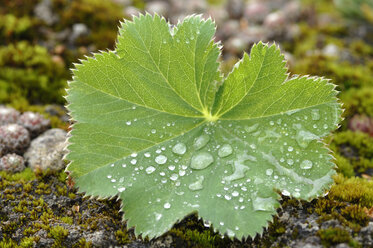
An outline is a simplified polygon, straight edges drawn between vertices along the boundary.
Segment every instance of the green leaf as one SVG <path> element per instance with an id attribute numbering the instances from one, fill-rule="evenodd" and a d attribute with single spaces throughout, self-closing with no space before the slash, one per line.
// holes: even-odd
<path id="1" fill-rule="evenodd" d="M 278 48 L 260 43 L 253 46 L 250 55 L 246 54 L 225 79 L 221 78 L 218 68 L 219 48 L 213 41 L 215 27 L 211 19 L 204 20 L 197 16 L 190 16 L 173 28 L 162 17 L 147 15 L 122 23 L 116 50 L 97 54 L 76 66 L 73 79 L 68 90 L 68 107 L 75 122 L 69 141 L 67 158 L 71 161 L 67 169 L 72 175 L 80 192 L 103 198 L 118 196 L 122 201 L 122 208 L 129 227 L 135 226 L 135 233 L 151 237 L 159 236 L 171 228 L 173 224 L 192 212 L 196 212 L 217 231 L 239 239 L 259 233 L 266 227 L 279 206 L 279 192 L 296 198 L 308 200 L 323 194 L 332 182 L 333 168 L 332 158 L 321 139 L 337 127 L 340 120 L 341 110 L 333 85 L 323 78 L 295 77 L 288 79 L 284 59 Z"/>

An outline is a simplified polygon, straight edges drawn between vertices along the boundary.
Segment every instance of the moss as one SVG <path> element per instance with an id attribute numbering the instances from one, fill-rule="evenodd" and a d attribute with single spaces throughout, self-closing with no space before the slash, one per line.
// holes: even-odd
<path id="1" fill-rule="evenodd" d="M 326 247 L 330 247 L 330 246 L 342 243 L 347 243 L 353 247 L 357 247 L 356 241 L 353 240 L 349 232 L 343 229 L 336 227 L 332 227 L 327 229 L 322 229 L 317 232 L 317 235 L 320 237 L 322 244 L 326 246 Z"/>
<path id="2" fill-rule="evenodd" d="M 34 24 L 35 21 L 31 19 L 27 16 L 24 16 L 19 18 L 12 14 L 8 14 L 4 15 L 0 15 L 0 42 L 5 42 L 9 43 L 16 40 L 29 39 L 31 38 L 31 29 Z"/>
<path id="3" fill-rule="evenodd" d="M 73 224 L 73 218 L 66 216 L 64 216 L 60 218 L 61 221 L 67 224 L 71 224 L 69 225 Z"/>
<path id="4" fill-rule="evenodd" d="M 54 227 L 53 227 L 49 230 L 48 237 L 53 238 L 55 241 L 54 246 L 58 247 L 61 246 L 61 245 L 63 241 L 68 235 L 69 234 L 68 230 L 61 226 L 56 226 Z"/>
<path id="5" fill-rule="evenodd" d="M 345 178 L 344 176 L 340 174 L 334 177 L 335 185 L 331 189 L 328 196 L 332 200 L 349 202 L 361 205 L 359 206 L 372 207 L 373 205 L 373 181 L 368 181 L 364 179 L 356 177 L 349 178 Z"/>
<path id="6" fill-rule="evenodd" d="M 121 229 L 123 230 L 117 230 L 115 233 L 116 240 L 117 240 L 119 244 L 126 244 L 130 242 L 129 236 L 126 229 Z"/>
<path id="7" fill-rule="evenodd" d="M 354 169 L 355 172 L 361 173 L 365 172 L 368 168 L 373 168 L 373 137 L 372 137 L 365 133 L 348 131 L 336 133 L 326 142 L 330 142 L 330 147 L 337 155 L 337 163 L 344 171 L 348 177 L 351 173 L 346 160 L 349 162 Z M 341 159 L 340 156 L 345 157 Z"/>
<path id="8" fill-rule="evenodd" d="M 366 226 L 369 222 L 369 218 L 366 213 L 364 208 L 358 205 L 351 205 L 342 209 L 341 212 L 342 216 L 344 217 L 349 221 L 357 224 L 362 226 Z"/>
<path id="9" fill-rule="evenodd" d="M 71 28 L 72 25 L 76 23 L 85 23 L 90 30 L 90 34 L 77 40 L 77 46 L 86 46 L 91 44 L 95 44 L 97 49 L 102 49 L 113 48 L 117 33 L 117 26 L 120 20 L 124 18 L 123 14 L 122 7 L 112 1 L 90 0 L 78 0 L 74 1 L 64 0 L 53 0 L 54 9 L 61 17 L 56 29 L 61 30 L 67 28 Z"/>
<path id="10" fill-rule="evenodd" d="M 345 112 L 344 116 L 348 117 L 351 116 L 355 114 L 365 114 L 369 116 L 373 117 L 373 87 L 371 86 L 369 87 L 364 87 L 357 89 L 350 89 L 349 91 L 343 92 L 342 93 L 340 97 L 344 104 Z"/>
<path id="11" fill-rule="evenodd" d="M 335 162 L 337 166 L 337 172 L 341 173 L 345 176 L 347 177 L 351 177 L 355 175 L 354 169 L 352 164 L 349 161 L 349 160 L 342 156 L 338 154 L 334 154 L 336 160 L 335 161 Z"/>
<path id="12" fill-rule="evenodd" d="M 0 178 L 4 180 L 16 182 L 14 181 L 21 181 L 23 182 L 30 181 L 36 178 L 35 174 L 34 173 L 30 168 L 27 168 L 21 172 L 15 173 L 14 174 L 5 172 L 6 171 L 0 171 Z M 29 187 L 31 186 L 27 186 L 25 187 Z"/>
<path id="13" fill-rule="evenodd" d="M 34 46 L 24 41 L 6 46 L 0 48 L 0 102 L 15 103 L 19 101 L 24 101 L 34 103 L 63 103 L 64 88 L 66 87 L 66 79 L 68 75 L 64 68 L 55 63 L 44 47 L 38 46 Z"/>

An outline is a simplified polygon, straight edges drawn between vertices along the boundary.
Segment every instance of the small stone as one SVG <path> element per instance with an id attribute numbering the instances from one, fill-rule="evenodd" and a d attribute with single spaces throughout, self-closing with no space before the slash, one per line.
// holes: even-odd
<path id="1" fill-rule="evenodd" d="M 65 147 L 66 137 L 66 133 L 64 130 L 55 128 L 47 131 L 32 141 L 30 146 L 24 156 L 29 165 L 34 171 L 38 168 L 42 170 L 50 169 L 51 170 L 58 170 L 64 167 L 63 157 L 66 152 Z"/>
<path id="2" fill-rule="evenodd" d="M 0 158 L 0 170 L 2 170 L 13 173 L 23 171 L 25 168 L 24 161 L 23 157 L 18 155 L 14 153 L 10 154 L 8 154 Z"/>
<path id="3" fill-rule="evenodd" d="M 30 143 L 30 135 L 27 129 L 20 125 L 16 124 L 10 124 L 6 125 L 0 126 L 0 142 L 1 146 L 0 149 L 2 154 L 12 153 L 23 154 L 25 150 L 26 150 Z"/>
<path id="4" fill-rule="evenodd" d="M 20 114 L 18 111 L 12 108 L 9 108 L 4 106 L 0 106 L 0 127 L 1 125 L 12 124 L 17 123 L 18 117 L 19 119 Z"/>
<path id="5" fill-rule="evenodd" d="M 36 113 L 28 111 L 28 112 L 23 113 L 20 117 L 18 121 L 18 124 L 23 126 L 24 127 L 29 130 L 31 137 L 32 138 L 36 137 L 40 134 L 47 130 L 50 126 L 50 121 L 38 113 Z"/>

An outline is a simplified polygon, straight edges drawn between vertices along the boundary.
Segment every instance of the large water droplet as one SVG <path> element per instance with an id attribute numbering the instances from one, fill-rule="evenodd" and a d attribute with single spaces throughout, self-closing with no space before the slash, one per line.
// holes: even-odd
<path id="1" fill-rule="evenodd" d="M 156 163 L 161 165 L 166 163 L 167 161 L 167 157 L 163 155 L 158 155 L 155 159 L 155 161 Z"/>
<path id="2" fill-rule="evenodd" d="M 258 129 L 259 123 L 257 123 L 251 126 L 245 126 L 244 128 L 246 132 L 250 133 L 256 131 L 257 127 Z"/>
<path id="3" fill-rule="evenodd" d="M 218 151 L 218 156 L 221 157 L 226 157 L 232 154 L 233 150 L 231 146 L 232 145 L 226 144 L 222 146 Z"/>
<path id="4" fill-rule="evenodd" d="M 185 154 L 185 153 L 187 149 L 185 144 L 183 143 L 177 143 L 174 147 L 173 145 L 172 152 L 176 154 L 181 155 Z"/>
<path id="5" fill-rule="evenodd" d="M 308 160 L 304 160 L 300 165 L 300 168 L 303 169 L 311 169 L 313 165 L 312 161 Z"/>
<path id="6" fill-rule="evenodd" d="M 312 120 L 319 120 L 320 118 L 320 116 L 319 109 L 312 109 L 311 112 L 311 116 Z"/>
<path id="7" fill-rule="evenodd" d="M 253 205 L 253 209 L 256 211 L 270 211 L 274 210 L 274 205 L 276 202 L 276 200 L 270 197 L 267 198 L 255 197 L 252 203 Z"/>
<path id="8" fill-rule="evenodd" d="M 250 160 L 251 156 L 247 155 L 245 151 L 245 153 L 237 155 L 237 159 L 233 162 L 234 171 L 232 175 L 224 177 L 223 180 L 229 182 L 243 178 L 245 176 L 245 172 L 249 170 L 249 167 L 243 164 L 246 160 Z"/>
<path id="9" fill-rule="evenodd" d="M 210 138 L 207 134 L 204 134 L 200 136 L 195 139 L 194 144 L 195 149 L 198 150 L 202 148 L 209 142 Z"/>
<path id="10" fill-rule="evenodd" d="M 146 171 L 147 174 L 150 174 L 154 172 L 155 170 L 156 169 L 152 166 L 148 166 L 150 167 L 147 167 L 145 171 Z"/>
<path id="11" fill-rule="evenodd" d="M 171 206 L 171 204 L 167 202 L 167 203 L 164 204 L 164 208 L 167 209 L 169 209 Z"/>
<path id="12" fill-rule="evenodd" d="M 196 169 L 203 169 L 207 167 L 212 163 L 214 162 L 214 158 L 213 157 L 210 153 L 206 152 L 199 152 L 191 158 L 191 165 L 190 163 L 191 168 Z"/>
<path id="13" fill-rule="evenodd" d="M 267 169 L 266 171 L 266 175 L 271 176 L 273 173 L 273 169 Z"/>
<path id="14" fill-rule="evenodd" d="M 301 124 L 293 124 L 293 128 L 296 129 L 296 134 L 295 138 L 299 146 L 303 148 L 307 148 L 307 147 L 311 141 L 312 141 L 319 138 L 318 136 L 306 130 L 303 130 Z"/>
<path id="15" fill-rule="evenodd" d="M 204 176 L 199 176 L 198 178 L 197 176 L 197 181 L 193 183 L 192 182 L 189 186 L 189 189 L 194 191 L 199 190 L 201 190 L 203 188 L 203 184 Z"/>

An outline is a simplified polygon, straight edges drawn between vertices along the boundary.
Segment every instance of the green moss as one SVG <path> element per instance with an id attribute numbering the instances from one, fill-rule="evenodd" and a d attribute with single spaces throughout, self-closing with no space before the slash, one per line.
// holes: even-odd
<path id="1" fill-rule="evenodd" d="M 0 48 L 0 101 L 4 103 L 14 103 L 15 105 L 19 102 L 44 103 L 64 103 L 63 95 L 66 84 L 66 79 L 68 74 L 63 67 L 55 63 L 44 47 L 32 45 L 24 41 L 6 46 Z"/>
<path id="2" fill-rule="evenodd" d="M 77 46 L 86 46 L 91 44 L 95 44 L 97 49 L 102 49 L 113 48 L 117 33 L 117 28 L 119 21 L 124 18 L 123 14 L 122 7 L 112 1 L 90 0 L 77 0 L 73 1 L 65 0 L 53 0 L 54 9 L 61 17 L 56 29 L 61 30 L 71 26 L 76 23 L 84 23 L 92 32 L 87 36 L 82 37 L 77 40 Z"/>
<path id="3" fill-rule="evenodd" d="M 65 238 L 67 237 L 69 233 L 68 230 L 61 226 L 57 226 L 53 227 L 49 230 L 48 237 L 53 238 L 55 241 L 54 245 L 57 247 L 60 247 Z"/>
<path id="4" fill-rule="evenodd" d="M 34 21 L 29 18 L 30 17 L 24 16 L 19 18 L 12 14 L 8 14 L 4 15 L 0 15 L 0 42 L 4 42 L 7 41 L 8 43 L 14 41 L 14 40 L 29 39 L 31 38 L 31 28 L 34 23 Z"/>
<path id="5" fill-rule="evenodd" d="M 129 236 L 126 229 L 121 229 L 123 230 L 117 230 L 115 233 L 116 240 L 117 240 L 119 244 L 126 244 L 130 242 Z"/>
<path id="6" fill-rule="evenodd" d="M 72 225 L 73 223 L 73 218 L 66 216 L 64 216 L 60 218 L 61 221 L 67 224 L 68 224 Z"/>
<path id="7" fill-rule="evenodd" d="M 349 91 L 343 92 L 342 92 L 340 97 L 344 104 L 345 112 L 344 116 L 351 116 L 355 114 L 365 114 L 369 116 L 373 117 L 373 87 L 369 86 L 371 87 L 364 87 L 357 89 L 350 89 Z"/>
<path id="8" fill-rule="evenodd" d="M 340 174 L 334 177 L 335 181 L 335 185 L 331 189 L 328 196 L 332 200 L 348 202 L 358 204 L 369 208 L 373 206 L 373 181 L 368 181 L 364 179 L 355 177 L 350 178 L 346 178 Z"/>
<path id="9" fill-rule="evenodd" d="M 323 245 L 327 247 L 328 247 L 342 243 L 348 243 L 350 246 L 355 247 L 359 247 L 358 243 L 354 240 L 352 238 L 349 232 L 343 229 L 336 227 L 331 227 L 327 229 L 322 229 L 317 232 L 317 234 L 320 238 Z"/>
<path id="10" fill-rule="evenodd" d="M 369 222 L 369 218 L 366 213 L 363 207 L 362 207 L 358 205 L 351 205 L 342 209 L 341 212 L 342 216 L 346 218 L 348 221 L 358 224 L 362 226 L 366 226 Z"/>
<path id="11" fill-rule="evenodd" d="M 338 154 L 334 154 L 335 160 L 336 158 L 335 162 L 337 166 L 337 172 L 341 173 L 345 176 L 347 177 L 351 177 L 355 175 L 354 169 L 352 165 L 349 161 L 349 160 L 342 156 Z"/>
<path id="12" fill-rule="evenodd" d="M 355 172 L 363 173 L 369 168 L 373 168 L 373 137 L 372 137 L 365 133 L 348 131 L 343 131 L 335 134 L 329 138 L 330 147 L 337 155 L 337 164 L 340 168 L 338 170 L 342 172 L 347 176 L 351 176 L 351 171 L 349 167 L 351 165 L 354 169 Z M 345 158 L 341 158 L 342 155 Z"/>
<path id="13" fill-rule="evenodd" d="M 34 173 L 30 168 L 27 168 L 21 172 L 15 173 L 8 173 L 4 171 L 0 171 L 0 178 L 3 180 L 11 181 L 15 182 L 16 181 L 20 181 L 24 182 L 34 180 L 36 177 Z M 30 187 L 29 185 L 28 187 Z"/>

